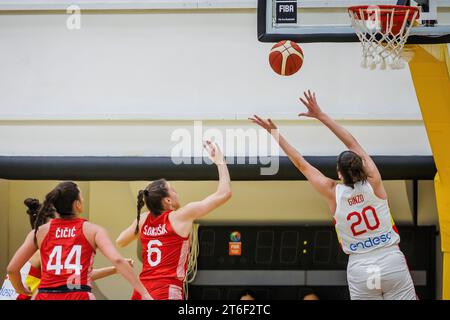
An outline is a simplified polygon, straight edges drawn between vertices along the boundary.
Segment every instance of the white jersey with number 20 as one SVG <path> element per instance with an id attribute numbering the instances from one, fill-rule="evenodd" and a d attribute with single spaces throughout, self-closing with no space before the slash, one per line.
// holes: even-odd
<path id="1" fill-rule="evenodd" d="M 340 184 L 336 185 L 336 209 L 334 217 L 335 222 L 335 226 L 339 241 L 344 252 L 348 254 L 355 254 L 366 253 L 379 248 L 387 247 L 400 243 L 400 238 L 389 210 L 388 201 L 378 198 L 375 194 L 369 182 L 356 182 L 353 188 Z"/>

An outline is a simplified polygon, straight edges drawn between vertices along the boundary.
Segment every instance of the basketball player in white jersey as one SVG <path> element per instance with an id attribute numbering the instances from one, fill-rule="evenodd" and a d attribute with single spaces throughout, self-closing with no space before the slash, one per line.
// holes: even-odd
<path id="1" fill-rule="evenodd" d="M 309 111 L 298 115 L 314 118 L 320 121 L 334 133 L 346 146 L 349 150 L 342 152 L 337 159 L 337 171 L 341 183 L 337 183 L 333 180 L 324 176 L 321 172 L 306 161 L 298 151 L 291 146 L 279 132 L 276 126 L 270 119 L 266 121 L 255 115 L 250 120 L 267 130 L 278 142 L 280 146 L 294 164 L 313 186 L 326 200 L 331 211 L 334 215 L 335 226 L 340 244 L 344 252 L 350 256 L 347 268 L 347 277 L 351 299 L 406 300 L 417 300 L 416 293 L 405 258 L 398 246 L 400 239 L 389 210 L 386 192 L 383 185 L 379 171 L 371 158 L 350 133 L 321 110 L 314 94 L 309 91 L 300 99 Z"/>

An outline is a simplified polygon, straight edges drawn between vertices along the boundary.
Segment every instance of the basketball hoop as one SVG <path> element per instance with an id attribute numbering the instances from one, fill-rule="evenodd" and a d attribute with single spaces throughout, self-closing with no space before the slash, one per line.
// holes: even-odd
<path id="1" fill-rule="evenodd" d="M 415 20 L 419 18 L 419 7 L 391 5 L 382 5 L 376 6 L 362 5 L 349 7 L 348 12 L 350 16 L 353 27 L 362 45 L 363 51 L 363 58 L 362 67 L 374 69 L 379 65 L 381 69 L 385 69 L 387 65 L 394 69 L 399 69 L 404 67 L 401 54 L 408 38 L 411 28 Z"/>

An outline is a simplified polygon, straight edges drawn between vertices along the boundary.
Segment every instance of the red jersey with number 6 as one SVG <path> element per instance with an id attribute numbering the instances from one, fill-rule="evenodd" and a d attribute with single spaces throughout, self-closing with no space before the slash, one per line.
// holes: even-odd
<path id="1" fill-rule="evenodd" d="M 95 252 L 83 233 L 83 225 L 86 220 L 79 218 L 73 219 L 55 219 L 51 220 L 49 230 L 41 244 L 40 251 L 42 268 L 41 281 L 39 288 L 54 288 L 62 286 L 67 286 L 73 290 L 78 285 L 86 285 L 91 286 L 91 281 L 92 265 L 94 260 Z"/>
<path id="2" fill-rule="evenodd" d="M 388 201 L 377 197 L 374 192 L 369 182 L 356 182 L 353 188 L 339 183 L 336 187 L 336 209 L 334 217 L 337 235 L 341 246 L 344 252 L 348 254 L 356 254 L 369 252 L 379 248 L 391 246 L 399 243 L 400 239 L 397 229 L 390 213 Z"/>
<path id="3" fill-rule="evenodd" d="M 169 220 L 169 215 L 171 211 L 167 211 L 156 217 L 149 213 L 141 229 L 140 236 L 142 247 L 142 257 L 143 267 L 140 278 L 143 282 L 147 280 L 168 280 L 172 279 L 178 281 L 184 281 L 186 275 L 187 261 L 189 253 L 189 237 L 184 238 L 178 235 L 173 229 Z"/>

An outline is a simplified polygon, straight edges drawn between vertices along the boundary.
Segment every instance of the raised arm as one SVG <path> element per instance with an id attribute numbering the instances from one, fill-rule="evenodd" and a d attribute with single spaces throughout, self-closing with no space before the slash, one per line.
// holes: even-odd
<path id="1" fill-rule="evenodd" d="M 228 169 L 223 154 L 217 145 L 209 141 L 208 141 L 203 145 L 208 152 L 210 158 L 217 166 L 219 177 L 219 182 L 216 191 L 201 201 L 192 202 L 174 212 L 171 218 L 175 223 L 179 222 L 183 223 L 184 222 L 191 223 L 195 220 L 204 216 L 225 203 L 232 197 L 230 177 Z"/>
<path id="2" fill-rule="evenodd" d="M 111 261 L 118 272 L 139 292 L 144 300 L 152 299 L 148 292 L 141 282 L 128 262 L 122 257 L 114 246 L 107 233 L 105 229 L 97 226 L 97 229 L 95 235 L 95 242 L 97 246 L 105 257 Z"/>
<path id="3" fill-rule="evenodd" d="M 116 245 L 120 248 L 122 248 L 128 245 L 139 237 L 139 232 L 137 235 L 135 232 L 137 223 L 137 219 L 134 219 L 133 223 L 126 229 L 123 231 L 121 233 L 116 240 Z"/>
<path id="4" fill-rule="evenodd" d="M 317 102 L 315 93 L 308 90 L 308 92 L 304 92 L 304 97 L 299 100 L 307 107 L 308 111 L 304 113 L 300 113 L 299 116 L 304 116 L 314 118 L 320 121 L 334 133 L 338 139 L 342 141 L 347 148 L 360 156 L 363 160 L 364 169 L 368 177 L 368 181 L 372 186 L 376 195 L 381 198 L 386 199 L 387 195 L 382 183 L 381 175 L 373 160 L 352 135 L 343 127 L 321 110 Z"/>
<path id="5" fill-rule="evenodd" d="M 10 262 L 7 268 L 7 273 L 11 282 L 17 293 L 27 295 L 31 295 L 32 293 L 29 288 L 25 287 L 22 281 L 20 271 L 23 266 L 31 259 L 34 254 L 38 249 L 34 242 L 34 230 L 32 230 L 27 236 L 24 242 L 21 246 L 16 252 Z"/>
<path id="6" fill-rule="evenodd" d="M 314 188 L 318 192 L 325 198 L 330 208 L 331 212 L 334 212 L 336 204 L 334 193 L 336 182 L 322 174 L 319 170 L 306 161 L 302 155 L 293 147 L 288 142 L 280 133 L 277 127 L 271 119 L 265 120 L 255 115 L 250 120 L 254 123 L 260 126 L 270 133 L 278 143 L 282 149 L 297 168 L 304 175 Z"/>

